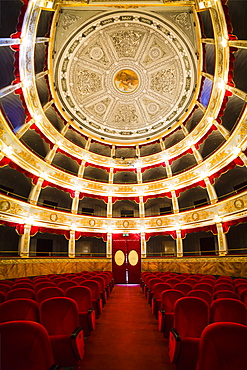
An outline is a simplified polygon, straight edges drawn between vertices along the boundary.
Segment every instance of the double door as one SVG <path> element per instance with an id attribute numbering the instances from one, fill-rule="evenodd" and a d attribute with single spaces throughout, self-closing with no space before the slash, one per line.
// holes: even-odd
<path id="1" fill-rule="evenodd" d="M 120 284 L 137 284 L 140 282 L 141 266 L 141 255 L 140 234 L 129 234 L 128 236 L 124 236 L 121 234 L 114 234 L 112 242 L 112 267 L 114 279 L 115 283 Z"/>

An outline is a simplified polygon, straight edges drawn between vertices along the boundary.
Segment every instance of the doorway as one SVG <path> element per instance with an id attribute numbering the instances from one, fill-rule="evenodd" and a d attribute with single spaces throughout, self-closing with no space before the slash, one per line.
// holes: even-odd
<path id="1" fill-rule="evenodd" d="M 113 234 L 112 247 L 112 269 L 115 283 L 120 284 L 139 284 L 140 280 L 141 268 L 141 251 L 140 234 Z"/>

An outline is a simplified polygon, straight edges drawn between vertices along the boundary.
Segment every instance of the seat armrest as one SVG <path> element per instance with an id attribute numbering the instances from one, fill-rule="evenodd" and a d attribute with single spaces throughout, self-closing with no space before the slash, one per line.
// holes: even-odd
<path id="1" fill-rule="evenodd" d="M 83 331 L 82 327 L 80 326 L 76 328 L 72 333 L 70 337 L 72 338 L 70 339 L 75 339 L 79 334 L 82 330 Z"/>
<path id="2" fill-rule="evenodd" d="M 62 367 L 59 365 L 53 365 L 48 369 L 51 370 L 62 370 Z"/>
<path id="3" fill-rule="evenodd" d="M 177 342 L 182 340 L 181 339 L 181 338 L 179 334 L 175 328 L 171 328 L 170 331 L 173 336 Z"/>
<path id="4" fill-rule="evenodd" d="M 91 312 L 94 311 L 94 308 L 92 307 L 88 310 L 88 314 L 89 314 L 93 313 Z"/>
<path id="5" fill-rule="evenodd" d="M 170 331 L 169 342 L 169 346 L 168 353 L 169 351 L 169 356 L 171 363 L 176 363 L 178 359 L 179 353 L 180 352 L 181 338 L 179 334 L 175 328 L 171 328 Z"/>

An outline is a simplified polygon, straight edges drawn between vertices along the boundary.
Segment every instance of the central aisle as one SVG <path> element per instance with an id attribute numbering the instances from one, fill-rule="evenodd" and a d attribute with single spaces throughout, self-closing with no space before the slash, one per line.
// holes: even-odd
<path id="1" fill-rule="evenodd" d="M 99 369 L 106 370 L 172 370 L 176 369 L 169 361 L 167 347 L 167 341 L 158 330 L 157 321 L 151 312 L 151 309 L 146 300 L 139 286 L 126 285 L 128 286 L 115 286 L 110 297 L 107 302 L 100 317 L 97 321 L 96 330 L 91 336 L 87 338 L 85 355 L 81 363 L 76 369 L 91 370 L 95 370 Z"/>

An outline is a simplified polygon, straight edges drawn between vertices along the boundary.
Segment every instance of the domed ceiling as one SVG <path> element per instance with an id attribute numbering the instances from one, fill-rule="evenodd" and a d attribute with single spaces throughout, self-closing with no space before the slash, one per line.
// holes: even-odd
<path id="1" fill-rule="evenodd" d="M 54 77 L 57 96 L 61 105 L 71 119 L 75 121 L 79 127 L 91 134 L 115 142 L 136 142 L 162 134 L 179 120 L 189 108 L 195 89 L 197 78 L 197 66 L 195 34 L 192 12 L 183 8 L 178 11 L 168 11 L 165 17 L 154 12 L 134 11 L 114 11 L 101 13 L 83 22 L 83 11 L 74 11 L 64 9 L 59 18 L 55 36 Z M 181 33 L 181 26 L 185 27 L 187 33 Z"/>

